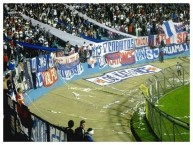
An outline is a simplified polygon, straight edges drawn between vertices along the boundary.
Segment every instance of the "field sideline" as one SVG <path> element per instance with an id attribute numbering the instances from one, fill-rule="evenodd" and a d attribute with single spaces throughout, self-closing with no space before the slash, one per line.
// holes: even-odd
<path id="1" fill-rule="evenodd" d="M 137 105 L 142 102 L 142 96 L 139 90 L 138 91 L 138 86 L 154 74 L 149 74 L 140 76 L 126 79 L 121 82 L 103 87 L 87 81 L 83 79 L 77 80 L 59 87 L 48 93 L 44 95 L 37 100 L 31 103 L 29 107 L 31 111 L 45 119 L 49 122 L 61 126 L 67 126 L 67 122 L 71 119 L 75 121 L 74 129 L 79 126 L 80 119 L 86 119 L 86 128 L 92 127 L 95 131 L 94 140 L 98 142 L 130 142 L 135 141 L 131 133 L 130 128 L 130 120 L 133 112 L 137 109 Z M 148 63 L 149 64 L 162 69 L 175 65 L 177 61 L 182 62 L 181 59 L 176 58 L 174 59 L 169 59 L 164 61 L 164 63 L 160 63 L 159 61 Z M 126 67 L 129 68 L 130 66 Z"/>

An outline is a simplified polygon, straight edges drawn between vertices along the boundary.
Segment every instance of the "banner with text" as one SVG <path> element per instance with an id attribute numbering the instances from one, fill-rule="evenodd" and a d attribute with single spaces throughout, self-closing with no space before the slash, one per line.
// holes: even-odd
<path id="1" fill-rule="evenodd" d="M 160 49 L 161 48 L 156 48 L 152 49 L 149 47 L 141 47 L 143 48 L 135 49 L 135 61 L 137 62 L 145 60 L 150 60 L 157 59 L 159 57 Z M 164 47 L 161 49 L 164 51 L 164 55 L 167 56 L 177 55 L 185 52 L 189 50 L 189 45 L 185 44 L 187 43 L 183 43 L 181 44 L 171 44 Z"/>
<path id="2" fill-rule="evenodd" d="M 109 66 L 115 68 L 113 67 L 118 67 L 127 65 L 135 63 L 135 58 L 134 51 L 135 53 L 134 49 L 127 51 L 123 51 L 107 54 L 106 53 L 105 58 L 106 62 Z"/>
<path id="3" fill-rule="evenodd" d="M 134 39 L 130 38 L 125 39 L 119 40 L 109 41 L 105 42 L 96 44 L 94 45 L 96 46 L 92 47 L 92 55 L 95 56 L 104 56 L 105 54 L 112 53 L 116 52 L 129 50 L 134 48 Z"/>
<path id="4" fill-rule="evenodd" d="M 58 69 L 62 77 L 63 77 L 67 80 L 69 80 L 75 75 L 79 75 L 83 72 L 83 68 L 82 65 L 79 60 L 79 55 L 80 54 L 77 53 L 73 54 L 69 56 L 57 57 L 55 58 L 56 62 L 58 65 Z"/>
<path id="5" fill-rule="evenodd" d="M 154 73 L 161 71 L 161 69 L 153 66 L 151 65 L 147 65 L 143 66 L 135 68 L 124 69 L 111 72 L 107 73 L 106 73 L 103 75 L 98 77 L 90 78 L 86 79 L 86 80 L 101 86 L 109 85 L 120 82 L 120 81 L 130 78 L 143 75 L 147 74 Z"/>
<path id="6" fill-rule="evenodd" d="M 166 40 L 166 35 L 164 34 L 154 35 L 153 40 L 153 46 L 159 46 L 161 42 L 161 40 L 164 40 L 164 42 L 166 45 L 173 44 L 179 44 L 184 43 L 188 34 L 188 32 L 179 32 L 181 33 L 177 33 L 177 35 L 170 38 L 167 38 Z M 152 36 L 149 36 L 149 43 L 150 41 L 151 39 L 152 41 Z"/>
<path id="7" fill-rule="evenodd" d="M 137 37 L 135 40 L 135 47 L 148 46 L 149 43 L 147 42 L 149 42 L 148 37 L 149 36 L 145 36 L 141 37 Z"/>
<path id="8" fill-rule="evenodd" d="M 52 85 L 58 80 L 58 76 L 56 68 L 52 68 L 50 69 L 46 70 L 48 71 L 43 71 L 42 73 L 43 81 L 43 85 L 46 87 L 48 87 Z"/>

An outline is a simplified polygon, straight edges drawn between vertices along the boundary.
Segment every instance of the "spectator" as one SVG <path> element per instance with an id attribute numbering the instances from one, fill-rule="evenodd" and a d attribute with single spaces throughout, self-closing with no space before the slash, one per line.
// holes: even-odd
<path id="1" fill-rule="evenodd" d="M 33 69 L 31 72 L 32 76 L 33 86 L 34 89 L 37 89 L 36 84 L 36 69 Z"/>
<path id="2" fill-rule="evenodd" d="M 180 76 L 181 76 L 182 72 L 181 71 L 182 66 L 181 65 L 178 61 L 176 67 L 177 71 L 177 75 Z"/>
<path id="3" fill-rule="evenodd" d="M 162 63 L 164 62 L 164 54 L 163 50 L 160 50 L 159 56 L 161 64 Z"/>
<path id="4" fill-rule="evenodd" d="M 85 141 L 90 142 L 94 142 L 92 135 L 94 134 L 94 130 L 92 128 L 88 128 L 88 129 L 85 135 Z"/>
<path id="5" fill-rule="evenodd" d="M 4 53 L 3 60 L 3 64 L 4 68 L 3 66 L 3 71 L 7 71 L 7 66 L 9 59 L 7 53 Z"/>
<path id="6" fill-rule="evenodd" d="M 74 133 L 75 141 L 80 141 L 80 142 L 84 141 L 85 135 L 85 124 L 86 124 L 85 120 L 81 120 L 80 122 L 80 126 L 75 129 L 75 135 Z"/>
<path id="7" fill-rule="evenodd" d="M 17 90 L 16 100 L 19 104 L 21 106 L 24 104 L 24 100 L 22 87 L 21 89 L 20 86 Z"/>
<path id="8" fill-rule="evenodd" d="M 66 128 L 67 136 L 67 141 L 70 142 L 74 141 L 74 130 L 72 128 L 74 125 L 74 121 L 73 120 L 69 120 L 68 123 L 68 127 Z"/>
<path id="9" fill-rule="evenodd" d="M 8 89 L 8 93 L 11 97 L 14 91 L 15 91 L 14 86 L 13 77 L 12 79 L 13 75 L 12 77 L 12 72 L 8 72 L 10 73 L 6 74 L 5 79 L 6 84 Z"/>
<path id="10" fill-rule="evenodd" d="M 13 58 L 9 63 L 9 70 L 14 71 L 15 69 L 15 60 Z"/>
<path id="11" fill-rule="evenodd" d="M 24 72 L 24 66 L 23 61 L 20 61 L 18 65 L 18 69 L 19 77 L 19 82 L 23 82 Z"/>

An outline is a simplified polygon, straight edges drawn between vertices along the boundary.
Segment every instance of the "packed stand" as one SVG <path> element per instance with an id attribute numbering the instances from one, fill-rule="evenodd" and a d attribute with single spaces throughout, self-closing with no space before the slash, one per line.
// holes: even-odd
<path id="1" fill-rule="evenodd" d="M 115 29 L 119 31 L 137 36 L 142 36 L 155 35 L 160 33 L 164 33 L 160 26 L 165 21 L 172 19 L 175 23 L 183 22 L 184 28 L 185 31 L 189 31 L 190 17 L 189 13 L 190 11 L 190 5 L 181 3 L 177 4 L 178 3 L 172 4 L 159 4 L 161 3 L 155 4 L 136 4 L 132 3 L 132 4 L 128 3 L 124 4 L 125 3 L 111 4 L 112 3 L 104 4 L 97 4 L 87 3 L 85 4 L 69 4 L 74 7 L 73 8 L 82 13 L 87 15 L 89 17 L 105 25 Z"/>
<path id="2" fill-rule="evenodd" d="M 75 36 L 82 37 L 87 39 L 91 38 L 91 40 L 95 40 L 95 41 L 103 39 L 105 40 L 120 39 L 125 38 L 124 36 L 118 35 L 117 34 L 106 30 L 96 25 L 95 25 L 87 20 L 85 20 L 76 13 L 68 8 L 66 8 L 66 6 L 62 4 L 17 4 L 15 7 L 16 11 L 22 12 L 23 13 L 28 16 L 46 24 L 47 24 L 60 30 L 71 34 Z"/>

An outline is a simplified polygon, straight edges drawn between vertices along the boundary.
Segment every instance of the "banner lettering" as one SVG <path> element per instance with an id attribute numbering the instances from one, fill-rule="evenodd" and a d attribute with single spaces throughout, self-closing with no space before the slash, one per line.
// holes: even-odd
<path id="1" fill-rule="evenodd" d="M 148 36 L 143 36 L 145 37 L 139 37 L 135 39 L 135 47 L 148 46 L 148 41 L 149 43 Z"/>
<path id="2" fill-rule="evenodd" d="M 111 67 L 116 67 L 123 66 L 135 63 L 135 57 L 134 52 L 136 51 L 132 50 L 128 50 L 130 51 L 124 51 L 108 54 L 106 54 L 105 57 L 107 64 Z"/>
<path id="3" fill-rule="evenodd" d="M 92 54 L 95 56 L 102 56 L 109 53 L 112 53 L 120 51 L 129 50 L 134 48 L 134 39 L 130 38 L 126 38 L 128 39 L 117 40 L 104 42 L 103 43 L 99 43 L 99 44 L 93 47 L 92 48 Z"/>
<path id="4" fill-rule="evenodd" d="M 161 71 L 161 69 L 153 66 L 151 65 L 145 65 L 147 66 L 143 66 L 135 68 L 126 69 L 110 72 L 109 73 L 105 73 L 104 75 L 97 77 L 86 79 L 86 80 L 96 84 L 99 85 L 103 86 L 112 84 L 117 83 L 125 79 L 132 77 L 139 76 L 147 74 L 154 73 Z"/>
<path id="5" fill-rule="evenodd" d="M 54 84 L 58 79 L 58 77 L 57 72 L 55 68 L 52 68 L 46 71 L 42 72 L 43 80 L 43 85 L 46 87 L 48 87 Z"/>

